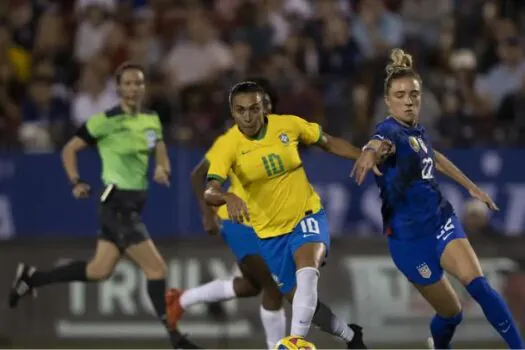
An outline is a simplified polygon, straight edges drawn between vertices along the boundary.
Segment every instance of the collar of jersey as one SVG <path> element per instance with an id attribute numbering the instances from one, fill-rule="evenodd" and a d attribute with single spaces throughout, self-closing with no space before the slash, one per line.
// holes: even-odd
<path id="1" fill-rule="evenodd" d="M 253 140 L 262 140 L 265 136 L 267 132 L 268 124 L 268 119 L 266 116 L 264 124 L 255 137 L 250 137 L 246 135 L 245 135 L 248 139 Z"/>
<path id="2" fill-rule="evenodd" d="M 134 116 L 140 114 L 144 112 L 143 108 L 141 108 L 134 114 L 130 114 L 125 112 L 121 106 L 120 104 L 105 112 L 107 117 L 126 116 Z"/>

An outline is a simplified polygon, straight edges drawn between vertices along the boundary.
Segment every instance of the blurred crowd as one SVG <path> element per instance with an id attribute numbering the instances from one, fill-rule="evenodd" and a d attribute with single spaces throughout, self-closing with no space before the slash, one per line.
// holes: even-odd
<path id="1" fill-rule="evenodd" d="M 166 139 L 170 143 L 207 146 L 230 124 L 227 102 L 228 89 L 233 83 L 251 76 L 262 76 L 271 80 L 279 94 L 278 112 L 295 114 L 320 123 L 328 133 L 344 137 L 358 144 L 364 142 L 376 123 L 388 114 L 383 103 L 384 66 L 391 48 L 402 47 L 414 56 L 416 68 L 423 78 L 424 100 L 421 119 L 438 147 L 504 146 L 525 146 L 525 61 L 522 38 L 525 27 L 525 2 L 518 0 L 136 0 L 6 0 L 0 2 L 0 145 L 2 149 L 21 149 L 38 152 L 51 150 L 61 146 L 74 131 L 93 114 L 108 108 L 118 102 L 112 72 L 121 63 L 129 59 L 145 66 L 149 83 L 145 106 L 157 111 L 165 127 Z"/>

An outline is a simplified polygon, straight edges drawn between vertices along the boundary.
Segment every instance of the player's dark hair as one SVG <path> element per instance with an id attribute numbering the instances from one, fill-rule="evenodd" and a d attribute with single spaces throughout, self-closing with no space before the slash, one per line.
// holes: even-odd
<path id="1" fill-rule="evenodd" d="M 243 81 L 241 82 L 236 84 L 231 88 L 228 100 L 229 100 L 229 105 L 231 106 L 234 98 L 237 94 L 246 93 L 260 93 L 263 97 L 263 99 L 266 92 L 262 87 L 255 82 L 253 81 Z"/>
<path id="2" fill-rule="evenodd" d="M 248 78 L 247 81 L 252 81 L 256 83 L 261 87 L 263 88 L 269 98 L 269 101 L 271 105 L 271 109 L 270 111 L 271 113 L 275 113 L 279 102 L 278 96 L 276 91 L 273 87 L 268 79 L 261 77 L 255 77 L 251 78 Z"/>
<path id="3" fill-rule="evenodd" d="M 421 83 L 422 81 L 420 76 L 413 68 L 413 60 L 411 55 L 406 53 L 401 49 L 396 48 L 391 51 L 390 58 L 390 63 L 386 66 L 386 70 L 387 76 L 384 83 L 384 94 L 387 95 L 391 86 L 393 81 L 402 78 L 409 77 L 417 79 Z"/>
<path id="4" fill-rule="evenodd" d="M 128 70 L 138 70 L 142 72 L 145 76 L 145 70 L 143 66 L 139 64 L 132 62 L 127 61 L 118 66 L 118 67 L 115 72 L 115 80 L 118 86 L 120 84 L 123 73 Z"/>

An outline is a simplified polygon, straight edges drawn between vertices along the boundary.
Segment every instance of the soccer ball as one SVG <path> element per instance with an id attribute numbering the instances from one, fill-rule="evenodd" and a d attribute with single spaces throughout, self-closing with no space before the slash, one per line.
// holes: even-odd
<path id="1" fill-rule="evenodd" d="M 296 336 L 289 336 L 282 339 L 276 344 L 275 349 L 276 350 L 317 350 L 314 344 L 305 340 L 304 338 Z"/>

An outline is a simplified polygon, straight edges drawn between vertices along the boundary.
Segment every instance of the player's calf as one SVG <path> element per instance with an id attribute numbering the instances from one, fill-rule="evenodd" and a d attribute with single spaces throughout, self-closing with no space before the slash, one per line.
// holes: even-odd
<path id="1" fill-rule="evenodd" d="M 316 310 L 312 322 L 323 331 L 336 337 L 346 342 L 348 349 L 365 349 L 367 348 L 364 342 L 362 329 L 359 325 L 353 324 L 348 325 L 342 320 L 334 314 L 328 306 L 321 302 L 318 302 Z"/>
<path id="2" fill-rule="evenodd" d="M 450 343 L 455 332 L 456 328 L 461 322 L 463 318 L 463 313 L 459 311 L 459 313 L 451 317 L 443 317 L 436 314 L 431 321 L 430 328 L 433 342 L 433 346 L 437 349 L 450 349 Z"/>
<path id="3" fill-rule="evenodd" d="M 478 303 L 481 307 L 487 319 L 505 341 L 510 349 L 524 349 L 525 345 L 518 328 L 506 303 L 499 293 L 492 288 L 485 277 L 477 277 L 465 287 L 470 294 Z"/>

